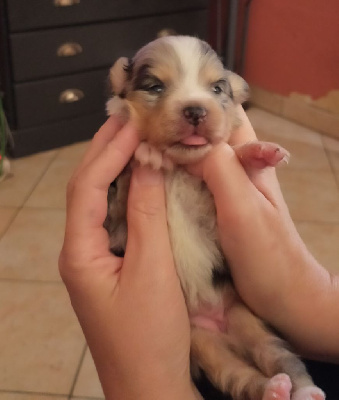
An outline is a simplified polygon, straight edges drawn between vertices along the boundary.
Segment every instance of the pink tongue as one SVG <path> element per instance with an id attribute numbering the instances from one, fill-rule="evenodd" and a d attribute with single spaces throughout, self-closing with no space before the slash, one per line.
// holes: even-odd
<path id="1" fill-rule="evenodd" d="M 208 143 L 206 139 L 203 137 L 193 134 L 181 140 L 181 143 L 185 145 L 194 145 L 192 146 L 204 145 Z"/>

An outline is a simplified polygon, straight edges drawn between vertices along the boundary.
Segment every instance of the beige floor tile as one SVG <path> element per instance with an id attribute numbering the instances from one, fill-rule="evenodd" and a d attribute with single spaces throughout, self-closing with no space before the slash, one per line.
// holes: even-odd
<path id="1" fill-rule="evenodd" d="M 48 166 L 57 153 L 57 150 L 53 150 L 18 159 L 12 160 L 11 165 L 12 176 L 0 183 L 0 206 L 10 206 L 17 207 L 22 206 L 29 195 L 38 182 Z"/>
<path id="2" fill-rule="evenodd" d="M 71 397 L 71 400 L 105 400 L 105 398 L 103 397 L 81 397 L 75 396 L 77 397 Z"/>
<path id="3" fill-rule="evenodd" d="M 330 167 L 329 162 L 324 149 L 321 135 L 315 131 L 292 122 L 257 108 L 252 108 L 247 111 L 250 120 L 253 125 L 258 137 L 260 140 L 276 142 L 286 148 L 291 154 L 289 168 L 320 170 L 330 171 Z"/>
<path id="4" fill-rule="evenodd" d="M 330 172 L 321 171 L 295 170 L 291 170 L 287 168 L 281 168 L 278 172 L 278 176 L 285 199 L 288 205 L 293 219 L 296 221 L 331 222 L 339 222 L 339 192 L 333 174 Z"/>
<path id="5" fill-rule="evenodd" d="M 85 142 L 81 142 L 66 146 L 60 149 L 60 154 L 59 152 L 58 157 L 65 159 L 69 159 L 73 160 L 77 162 L 81 161 L 82 158 L 89 145 L 90 141 L 83 141 Z"/>
<path id="6" fill-rule="evenodd" d="M 327 269 L 332 272 L 339 274 L 339 249 L 338 245 L 339 241 L 339 224 L 323 223 L 301 222 L 296 224 L 296 226 L 300 235 L 311 252 L 318 261 Z"/>
<path id="7" fill-rule="evenodd" d="M 7 207 L 1 207 L 0 205 L 0 239 L 4 233 L 7 229 L 10 224 L 14 218 L 18 210 L 17 208 Z"/>
<path id="8" fill-rule="evenodd" d="M 66 147 L 61 150 L 53 161 L 25 204 L 25 206 L 38 207 L 59 208 L 64 209 L 66 205 L 66 186 L 75 168 L 79 163 L 88 145 L 87 143 L 81 143 Z"/>
<path id="9" fill-rule="evenodd" d="M 336 175 L 338 181 L 339 183 L 339 139 L 334 139 L 327 136 L 323 136 L 323 141 L 325 149 L 330 160 L 331 165 Z"/>
<path id="10" fill-rule="evenodd" d="M 0 321 L 0 391 L 36 392 L 38 393 L 66 395 L 70 392 L 84 346 L 84 340 L 83 335 L 69 301 L 68 295 L 63 285 L 52 283 L 48 284 L 19 282 L 0 282 Z"/>
<path id="11" fill-rule="evenodd" d="M 104 398 L 104 395 L 102 389 L 96 370 L 90 351 L 87 349 L 85 356 L 75 387 L 73 395 L 78 396 Z"/>
<path id="12" fill-rule="evenodd" d="M 59 210 L 22 208 L 0 241 L 0 252 L 1 256 L 0 271 L 0 278 L 5 279 L 20 279 L 50 281 L 60 281 L 57 264 L 59 254 L 63 241 L 65 218 L 65 210 Z"/>
<path id="13" fill-rule="evenodd" d="M 105 400 L 105 398 L 101 397 L 71 397 L 71 400 Z"/>
<path id="14" fill-rule="evenodd" d="M 8 393 L 0 393 L 0 400 L 67 400 L 68 398 L 64 396 L 52 396 L 36 394 L 37 393 L 31 394 L 12 393 L 6 392 Z"/>

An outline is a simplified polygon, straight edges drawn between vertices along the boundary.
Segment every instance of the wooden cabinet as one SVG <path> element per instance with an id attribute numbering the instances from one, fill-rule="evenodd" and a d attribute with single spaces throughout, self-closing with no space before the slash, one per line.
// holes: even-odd
<path id="1" fill-rule="evenodd" d="M 178 1 L 148 0 L 0 0 L 1 36 L 0 40 L 1 52 L 0 59 L 1 87 L 4 94 L 5 108 L 14 141 L 12 152 L 13 156 L 20 156 L 64 145 L 91 137 L 105 119 L 104 111 L 107 95 L 107 81 L 108 69 L 119 56 L 132 56 L 138 48 L 155 38 L 160 30 L 172 29 L 181 34 L 188 34 L 206 38 L 207 30 L 207 0 Z"/>

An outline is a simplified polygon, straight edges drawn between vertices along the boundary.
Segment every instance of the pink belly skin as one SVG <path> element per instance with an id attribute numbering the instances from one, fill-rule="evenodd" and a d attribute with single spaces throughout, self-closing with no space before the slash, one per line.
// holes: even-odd
<path id="1" fill-rule="evenodd" d="M 224 303 L 216 306 L 201 306 L 198 311 L 190 313 L 190 319 L 191 325 L 202 328 L 206 329 L 213 332 L 221 332 L 225 333 L 227 329 L 227 321 L 225 312 L 225 308 Z"/>

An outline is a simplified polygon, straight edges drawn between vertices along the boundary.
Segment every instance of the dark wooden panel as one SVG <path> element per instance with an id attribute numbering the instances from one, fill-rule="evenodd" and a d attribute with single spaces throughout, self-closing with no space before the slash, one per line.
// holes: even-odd
<path id="1" fill-rule="evenodd" d="M 11 156 L 16 157 L 20 157 L 42 151 L 48 150 L 62 146 L 68 145 L 73 143 L 86 140 L 91 138 L 105 120 L 106 118 L 103 112 L 95 113 L 96 114 L 85 115 L 81 117 L 59 121 L 51 124 L 14 131 L 13 130 L 14 147 L 10 149 Z"/>
<path id="2" fill-rule="evenodd" d="M 68 25 L 80 23 L 87 23 L 95 21 L 105 21 L 105 20 L 126 18 L 177 11 L 207 7 L 207 0 L 145 0 L 82 0 L 76 5 L 65 7 L 54 7 L 54 0 L 8 0 L 8 4 L 10 27 L 11 31 L 29 30 L 39 28 L 46 28 L 54 26 Z"/>
<path id="3" fill-rule="evenodd" d="M 18 82 L 91 69 L 109 66 L 120 56 L 132 56 L 139 47 L 154 39 L 159 31 L 164 28 L 171 28 L 182 34 L 189 34 L 198 36 L 206 39 L 207 25 L 207 13 L 204 9 L 176 14 L 171 14 L 163 16 L 142 18 L 130 21 L 121 21 L 60 29 L 54 29 L 29 33 L 20 33 L 11 35 L 12 49 L 12 56 L 15 82 Z M 68 42 L 78 43 L 82 48 L 82 53 L 69 57 L 57 57 L 57 50 L 61 45 Z"/>
<path id="4" fill-rule="evenodd" d="M 17 128 L 24 128 L 59 120 L 65 118 L 70 118 L 105 109 L 106 96 L 105 89 L 105 85 L 107 81 L 108 70 L 99 70 L 85 73 L 33 82 L 29 82 L 15 85 L 15 91 L 17 102 Z M 81 90 L 85 96 L 79 101 L 71 103 L 61 103 L 58 98 L 62 92 L 69 89 Z"/>

